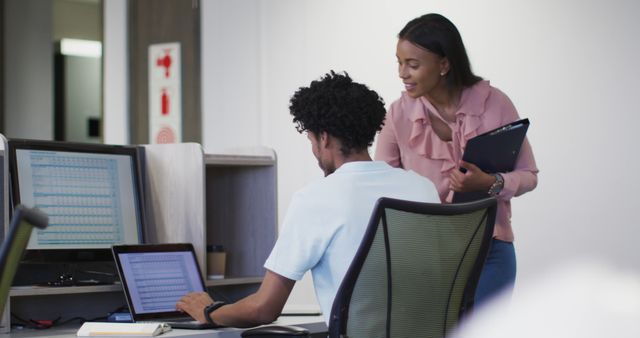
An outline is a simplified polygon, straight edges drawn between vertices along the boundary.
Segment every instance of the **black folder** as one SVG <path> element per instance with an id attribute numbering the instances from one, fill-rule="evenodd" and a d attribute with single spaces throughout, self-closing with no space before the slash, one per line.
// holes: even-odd
<path id="1" fill-rule="evenodd" d="M 463 156 L 463 161 L 474 164 L 487 173 L 501 173 L 513 171 L 517 159 L 529 125 L 529 119 L 523 119 L 500 127 L 477 136 L 468 140 Z M 452 203 L 458 203 L 472 201 L 488 197 L 487 191 L 476 191 L 478 192 L 454 193 Z M 460 169 L 464 172 L 463 168 Z"/>

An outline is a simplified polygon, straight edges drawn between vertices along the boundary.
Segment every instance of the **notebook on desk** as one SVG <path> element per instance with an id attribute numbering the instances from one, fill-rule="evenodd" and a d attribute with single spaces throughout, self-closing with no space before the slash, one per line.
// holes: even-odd
<path id="1" fill-rule="evenodd" d="M 180 298 L 190 292 L 207 292 L 202 278 L 192 244 L 154 244 L 152 245 L 118 245 L 111 247 L 133 322 L 161 322 L 169 324 L 174 328 L 198 329 L 213 328 L 213 326 L 196 321 L 187 314 L 176 310 L 175 305 Z"/>

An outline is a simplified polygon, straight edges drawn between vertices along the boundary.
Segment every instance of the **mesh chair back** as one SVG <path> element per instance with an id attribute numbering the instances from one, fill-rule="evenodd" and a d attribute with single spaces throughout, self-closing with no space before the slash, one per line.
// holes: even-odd
<path id="1" fill-rule="evenodd" d="M 378 337 L 442 337 L 457 324 L 463 311 L 470 311 L 479 275 L 487 253 L 495 218 L 495 198 L 468 203 L 449 205 L 411 202 L 382 198 L 377 204 L 360 247 L 340 287 L 333 305 L 329 331 L 331 337 L 367 338 Z"/>
<path id="2" fill-rule="evenodd" d="M 8 234 L 0 250 L 0 267 L 1 271 L 0 280 L 0 318 L 5 308 L 7 297 L 21 258 L 29 240 L 31 232 L 33 227 L 45 228 L 48 223 L 48 216 L 36 209 L 30 209 L 19 205 L 15 208 Z"/>

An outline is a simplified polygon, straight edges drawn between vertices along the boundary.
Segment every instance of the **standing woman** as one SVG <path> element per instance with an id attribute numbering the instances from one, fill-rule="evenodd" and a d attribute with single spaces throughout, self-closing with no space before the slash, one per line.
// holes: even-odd
<path id="1" fill-rule="evenodd" d="M 476 305 L 480 303 L 495 293 L 504 289 L 511 291 L 516 277 L 516 261 L 513 243 L 514 237 L 511 225 L 510 199 L 532 190 L 537 186 L 537 170 L 530 144 L 525 138 L 515 168 L 512 172 L 485 173 L 476 166 L 462 161 L 462 155 L 467 141 L 473 137 L 519 119 L 516 109 L 507 96 L 488 82 L 472 73 L 469 60 L 459 32 L 451 21 L 439 14 L 426 14 L 409 22 L 399 33 L 396 53 L 399 76 L 404 84 L 405 90 L 399 99 L 392 104 L 387 114 L 384 126 L 378 138 L 375 156 L 376 160 L 383 160 L 394 166 L 412 170 L 425 176 L 435 183 L 442 202 L 451 202 L 453 192 L 485 191 L 498 199 L 498 207 L 494 233 L 489 254 L 476 291 Z M 464 174 L 460 171 L 459 166 L 468 170 Z"/>

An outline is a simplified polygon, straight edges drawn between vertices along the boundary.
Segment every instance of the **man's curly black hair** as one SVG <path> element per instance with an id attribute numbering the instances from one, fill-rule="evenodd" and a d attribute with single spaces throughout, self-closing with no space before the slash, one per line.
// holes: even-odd
<path id="1" fill-rule="evenodd" d="M 354 82 L 347 73 L 341 74 L 331 71 L 318 80 L 312 81 L 309 87 L 301 87 L 291 98 L 289 107 L 298 132 L 311 131 L 317 135 L 324 132 L 339 139 L 342 144 L 341 151 L 345 156 L 350 155 L 353 150 L 359 151 L 367 149 L 372 143 L 376 134 L 382 127 L 386 112 L 383 99 L 374 91 L 362 84 Z"/>

